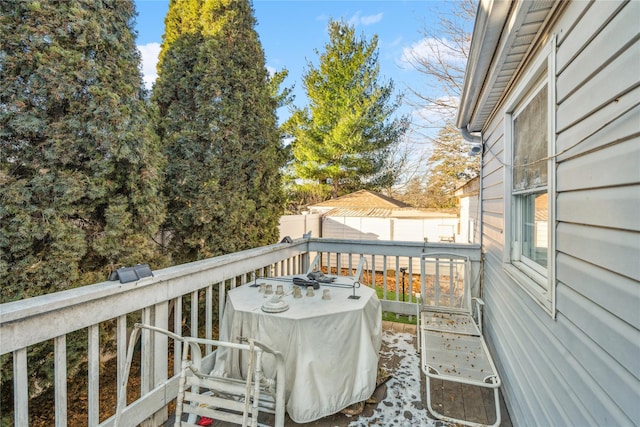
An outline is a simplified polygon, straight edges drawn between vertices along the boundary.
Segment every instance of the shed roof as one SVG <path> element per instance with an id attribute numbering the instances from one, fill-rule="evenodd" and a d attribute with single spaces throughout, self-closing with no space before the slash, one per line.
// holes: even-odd
<path id="1" fill-rule="evenodd" d="M 457 213 L 453 210 L 449 211 L 445 210 L 428 209 L 412 208 L 335 208 L 325 213 L 324 217 L 359 217 L 382 218 L 420 219 L 435 218 L 457 218 Z"/>
<path id="2" fill-rule="evenodd" d="M 389 209 L 411 207 L 408 204 L 376 192 L 368 190 L 361 190 L 336 198 L 312 205 L 315 207 L 368 208 L 385 208 Z"/>

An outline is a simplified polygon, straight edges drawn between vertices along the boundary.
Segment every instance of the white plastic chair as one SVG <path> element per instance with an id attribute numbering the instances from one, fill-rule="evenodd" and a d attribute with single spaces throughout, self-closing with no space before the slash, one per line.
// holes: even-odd
<path id="1" fill-rule="evenodd" d="M 480 299 L 471 297 L 471 263 L 469 258 L 454 254 L 436 253 L 421 255 L 421 296 L 422 302 L 418 302 L 418 338 L 421 355 L 421 367 L 427 379 L 426 390 L 429 411 L 436 417 L 442 420 L 470 426 L 478 426 L 482 424 L 443 415 L 433 409 L 431 401 L 430 383 L 431 379 L 437 379 L 493 389 L 495 402 L 496 420 L 493 426 L 499 426 L 501 419 L 499 400 L 499 388 L 501 384 L 497 371 L 482 334 L 482 309 L 485 303 Z M 473 316 L 472 304 L 475 304 L 477 320 Z"/>
<path id="2" fill-rule="evenodd" d="M 285 410 L 285 373 L 283 356 L 265 345 L 251 339 L 247 339 L 247 344 L 235 343 L 190 337 L 182 337 L 167 330 L 144 324 L 136 324 L 130 338 L 127 359 L 119 401 L 117 405 L 114 426 L 118 427 L 125 405 L 126 388 L 135 344 L 141 328 L 164 334 L 183 343 L 182 361 L 175 416 L 175 427 L 195 426 L 199 416 L 229 422 L 245 426 L 257 426 L 260 412 L 275 414 L 275 427 L 284 426 Z M 202 372 L 202 357 L 200 344 L 213 346 L 219 349 L 225 348 L 248 353 L 247 379 L 235 379 L 211 373 Z M 262 371 L 262 359 L 265 352 L 274 355 L 276 363 L 276 373 L 274 378 L 266 378 Z"/>

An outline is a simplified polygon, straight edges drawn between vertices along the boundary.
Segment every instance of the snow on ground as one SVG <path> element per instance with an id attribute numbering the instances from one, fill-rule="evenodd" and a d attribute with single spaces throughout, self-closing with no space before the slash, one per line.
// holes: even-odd
<path id="1" fill-rule="evenodd" d="M 441 426 L 443 422 L 437 422 L 428 416 L 428 412 L 421 402 L 421 377 L 419 356 L 413 344 L 414 336 L 408 333 L 393 332 L 383 331 L 383 350 L 380 357 L 388 358 L 394 355 L 400 358 L 397 370 L 390 372 L 392 376 L 386 383 L 387 395 L 385 399 L 379 403 L 372 416 L 368 417 L 361 417 L 350 423 L 348 427 L 383 426 L 413 427 L 417 426 L 432 427 Z"/>

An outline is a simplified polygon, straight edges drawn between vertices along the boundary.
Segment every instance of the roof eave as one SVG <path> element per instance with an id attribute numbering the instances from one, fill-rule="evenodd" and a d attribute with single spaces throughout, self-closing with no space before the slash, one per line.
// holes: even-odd
<path id="1" fill-rule="evenodd" d="M 483 130 L 469 127 L 472 116 L 476 108 L 488 73 L 505 24 L 507 20 L 512 3 L 510 0 L 480 0 L 472 37 L 472 42 L 466 69 L 457 120 L 457 127 L 464 130 L 468 135 Z M 488 55 L 489 51 L 493 55 Z"/>

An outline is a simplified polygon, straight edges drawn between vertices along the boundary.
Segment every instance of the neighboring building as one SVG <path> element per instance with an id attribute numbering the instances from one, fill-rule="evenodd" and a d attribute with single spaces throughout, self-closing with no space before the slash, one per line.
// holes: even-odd
<path id="1" fill-rule="evenodd" d="M 572 425 L 625 426 L 640 425 L 640 8 L 640 1 L 480 1 L 457 123 L 466 138 L 482 146 L 481 194 L 482 248 L 485 255 L 484 276 L 485 332 L 503 381 L 503 393 L 514 425 Z"/>
<path id="2" fill-rule="evenodd" d="M 479 191 L 479 186 L 480 180 L 478 176 L 468 181 L 456 190 L 455 195 L 459 201 L 460 231 L 460 235 L 467 235 L 467 241 L 458 243 L 478 244 L 480 240 L 480 214 Z"/>
<path id="3" fill-rule="evenodd" d="M 323 214 L 335 208 L 351 208 L 355 207 L 362 208 L 382 208 L 386 209 L 403 208 L 408 208 L 410 205 L 379 193 L 368 190 L 360 190 L 355 192 L 319 203 L 315 205 L 308 206 L 309 212 Z"/>
<path id="4" fill-rule="evenodd" d="M 433 210 L 409 208 L 399 209 L 371 208 L 357 208 L 335 208 L 324 214 L 322 220 L 322 237 L 329 238 L 364 240 L 373 240 L 447 242 L 456 242 L 459 221 L 457 213 Z"/>
<path id="5" fill-rule="evenodd" d="M 461 241 L 466 243 L 467 235 L 461 236 L 459 232 L 459 219 L 456 210 L 442 210 L 413 208 L 400 201 L 369 190 L 362 190 L 323 202 L 313 206 L 309 206 L 309 210 L 313 213 L 322 213 L 321 237 L 362 240 L 384 240 L 409 241 L 450 242 Z"/>

